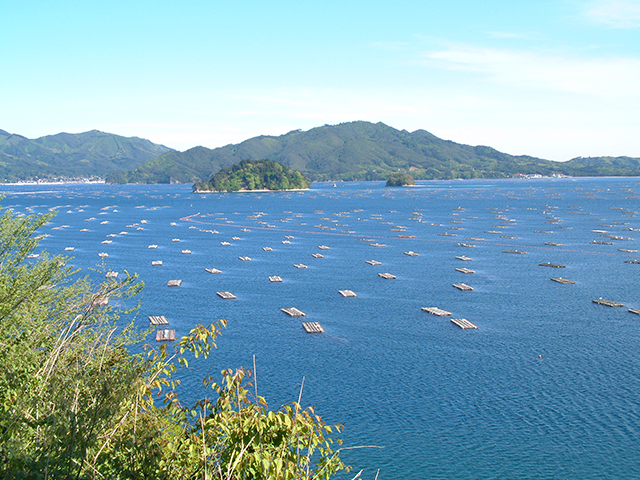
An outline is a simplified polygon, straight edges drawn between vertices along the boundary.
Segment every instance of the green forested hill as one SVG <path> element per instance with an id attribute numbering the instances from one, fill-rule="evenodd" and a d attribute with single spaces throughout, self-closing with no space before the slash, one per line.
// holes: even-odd
<path id="1" fill-rule="evenodd" d="M 209 191 L 270 190 L 307 189 L 311 184 L 301 173 L 279 163 L 268 160 L 262 160 L 256 161 L 244 160 L 230 167 L 222 169 L 206 182 L 199 182 L 194 185 L 194 191 L 202 192 Z"/>
<path id="2" fill-rule="evenodd" d="M 171 150 L 161 145 L 157 145 L 147 140 L 135 137 L 125 137 L 94 130 L 78 134 L 63 133 L 32 139 L 0 130 L 0 182 L 40 178 L 105 176 L 112 172 L 129 170 Z"/>
<path id="3" fill-rule="evenodd" d="M 480 178 L 502 178 L 518 174 L 617 175 L 640 175 L 639 160 L 625 157 L 603 160 L 601 165 L 599 159 L 575 159 L 568 162 L 555 162 L 527 156 L 512 156 L 485 146 L 469 146 L 441 139 L 424 130 L 412 132 L 398 130 L 384 124 L 359 121 L 330 126 L 324 126 L 305 131 L 293 131 L 281 136 L 258 136 L 240 143 L 214 149 L 198 147 L 182 152 L 169 152 L 129 172 L 108 177 L 109 182 L 195 182 L 208 179 L 216 172 L 242 160 L 270 159 L 299 171 L 313 180 L 382 180 L 399 171 L 409 171 L 415 179 Z"/>

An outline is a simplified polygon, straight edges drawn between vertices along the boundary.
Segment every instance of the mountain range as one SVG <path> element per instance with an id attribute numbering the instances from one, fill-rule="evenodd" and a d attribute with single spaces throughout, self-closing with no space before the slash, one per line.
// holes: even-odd
<path id="1" fill-rule="evenodd" d="M 32 140 L 0 130 L 0 180 L 11 181 L 29 178 L 59 176 L 102 176 L 112 183 L 193 183 L 206 180 L 219 171 L 243 160 L 270 159 L 301 172 L 313 180 L 381 180 L 398 171 L 410 173 L 415 179 L 496 178 L 538 174 L 543 175 L 561 174 L 573 176 L 640 176 L 640 159 L 627 157 L 579 157 L 566 162 L 558 162 L 527 156 L 513 156 L 486 146 L 469 146 L 441 139 L 424 130 L 411 132 L 395 129 L 382 123 L 357 121 L 334 125 L 327 125 L 306 131 L 296 130 L 280 136 L 258 136 L 239 143 L 213 149 L 200 146 L 181 152 L 134 137 L 129 138 L 96 131 L 74 134 L 64 133 Z"/>

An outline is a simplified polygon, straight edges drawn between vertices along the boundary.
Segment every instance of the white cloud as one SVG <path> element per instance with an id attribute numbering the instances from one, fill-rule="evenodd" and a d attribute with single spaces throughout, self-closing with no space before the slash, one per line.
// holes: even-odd
<path id="1" fill-rule="evenodd" d="M 519 88 L 560 91 L 609 97 L 638 97 L 639 93 L 637 86 L 640 82 L 640 59 L 634 58 L 612 57 L 583 58 L 567 55 L 519 50 L 482 48 L 464 45 L 455 45 L 445 49 L 429 52 L 424 55 L 423 63 L 431 67 L 475 73 L 483 75 L 488 79 L 500 84 Z"/>
<path id="2" fill-rule="evenodd" d="M 585 12 L 587 18 L 594 22 L 617 28 L 636 28 L 640 27 L 640 0 L 596 0 L 588 3 Z"/>

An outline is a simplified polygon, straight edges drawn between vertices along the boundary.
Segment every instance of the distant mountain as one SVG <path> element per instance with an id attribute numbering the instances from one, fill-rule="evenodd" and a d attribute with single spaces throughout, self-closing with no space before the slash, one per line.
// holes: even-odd
<path id="1" fill-rule="evenodd" d="M 168 152 L 127 172 L 110 175 L 106 180 L 115 183 L 190 183 L 206 180 L 219 171 L 243 160 L 270 159 L 301 172 L 312 180 L 383 180 L 393 173 L 409 171 L 414 179 L 481 178 L 500 178 L 523 174 L 588 176 L 611 175 L 640 175 L 640 160 L 626 157 L 579 158 L 566 162 L 557 162 L 526 156 L 512 156 L 485 146 L 469 146 L 441 139 L 424 130 L 412 132 L 398 130 L 381 123 L 358 121 L 331 126 L 327 125 L 306 131 L 296 130 L 280 136 L 258 136 L 240 143 L 213 149 L 196 147 L 184 152 Z"/>
<path id="2" fill-rule="evenodd" d="M 129 170 L 172 150 L 164 146 L 155 144 L 147 140 L 135 137 L 125 137 L 93 130 L 88 132 L 77 134 L 64 133 L 32 139 L 0 130 L 0 182 L 6 182 L 29 179 L 63 177 L 86 177 L 95 176 L 104 177 L 113 172 Z"/>

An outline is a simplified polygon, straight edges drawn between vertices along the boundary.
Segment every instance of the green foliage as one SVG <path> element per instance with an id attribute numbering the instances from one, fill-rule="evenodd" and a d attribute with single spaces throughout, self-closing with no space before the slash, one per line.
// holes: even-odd
<path id="1" fill-rule="evenodd" d="M 221 170 L 213 176 L 209 182 L 195 183 L 194 191 L 224 191 L 257 190 L 263 189 L 270 190 L 281 190 L 309 188 L 309 181 L 300 173 L 278 163 L 268 160 L 251 161 L 245 159 L 238 164 Z"/>
<path id="2" fill-rule="evenodd" d="M 124 308 L 143 287 L 134 275 L 119 281 L 110 279 L 95 287 L 75 273 L 64 257 L 43 255 L 36 261 L 26 258 L 39 243 L 37 229 L 51 219 L 51 215 L 16 217 L 6 210 L 0 218 L 0 399 L 0 474 L 1 478 L 58 479 L 326 479 L 345 467 L 333 445 L 332 433 L 341 431 L 339 426 L 327 426 L 312 408 L 302 409 L 297 402 L 270 412 L 263 397 L 251 395 L 250 371 L 223 371 L 221 383 L 205 379 L 211 395 L 187 409 L 180 403 L 175 389 L 180 381 L 174 377 L 180 368 L 188 367 L 188 357 L 208 357 L 226 321 L 221 319 L 207 327 L 198 325 L 172 348 L 145 346 L 145 352 L 133 355 L 130 348 L 143 338 L 124 317 L 130 317 L 137 310 Z"/>
<path id="3" fill-rule="evenodd" d="M 388 177 L 386 181 L 386 187 L 397 187 L 402 186 L 415 185 L 415 181 L 410 174 L 406 173 L 399 172 Z"/>

